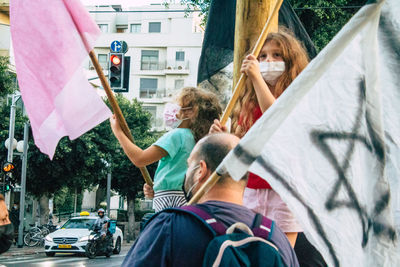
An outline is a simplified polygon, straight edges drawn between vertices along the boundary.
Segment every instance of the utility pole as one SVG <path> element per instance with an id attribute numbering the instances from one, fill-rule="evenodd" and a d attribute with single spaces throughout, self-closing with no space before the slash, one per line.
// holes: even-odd
<path id="1" fill-rule="evenodd" d="M 16 107 L 16 103 L 20 97 L 20 94 L 14 93 L 12 96 L 12 101 L 10 110 L 9 129 L 9 143 L 7 157 L 7 161 L 11 163 L 13 162 L 13 148 L 14 150 L 13 144 L 14 140 L 15 122 Z M 9 208 L 10 202 L 10 194 L 8 191 L 5 196 L 6 202 L 7 207 Z"/>
<path id="2" fill-rule="evenodd" d="M 107 216 L 110 217 L 110 203 L 111 191 L 110 193 L 111 187 L 111 171 L 110 169 L 107 175 Z"/>
<path id="3" fill-rule="evenodd" d="M 13 160 L 13 144 L 14 136 L 15 124 L 16 104 L 17 101 L 20 97 L 20 95 L 17 95 L 16 93 L 12 95 L 12 101 L 10 111 L 9 130 L 9 144 L 8 149 L 7 160 L 8 162 L 12 162 Z"/>
<path id="4" fill-rule="evenodd" d="M 77 208 L 77 188 L 75 187 L 74 202 L 74 216 L 76 216 Z"/>
<path id="5" fill-rule="evenodd" d="M 26 182 L 27 160 L 28 143 L 29 135 L 29 122 L 25 122 L 24 127 L 24 141 L 23 150 L 22 161 L 21 182 L 21 186 L 20 203 L 19 207 L 20 207 L 19 221 L 18 238 L 18 248 L 22 248 L 23 246 L 23 233 L 25 213 L 25 202 Z"/>

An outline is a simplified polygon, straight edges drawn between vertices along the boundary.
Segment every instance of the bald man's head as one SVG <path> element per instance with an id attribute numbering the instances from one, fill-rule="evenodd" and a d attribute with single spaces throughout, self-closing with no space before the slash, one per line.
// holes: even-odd
<path id="1" fill-rule="evenodd" d="M 199 141 L 194 148 L 187 161 L 188 167 L 184 183 L 183 189 L 185 196 L 188 201 L 199 189 L 207 180 L 231 150 L 239 143 L 240 139 L 232 134 L 223 133 L 219 133 L 206 136 Z M 223 190 L 218 192 L 219 197 L 226 201 L 231 201 L 233 197 L 238 204 L 241 199 L 247 182 L 246 178 L 237 182 L 232 179 L 229 175 L 224 175 L 219 178 L 217 183 L 203 197 L 207 199 L 213 196 L 211 192 L 223 187 Z M 232 192 L 237 192 L 236 198 Z M 224 194 L 230 192 L 229 196 Z"/>
<path id="2" fill-rule="evenodd" d="M 192 152 L 190 157 L 196 161 L 204 160 L 207 164 L 208 169 L 212 172 L 214 172 L 218 166 L 229 152 L 239 143 L 240 139 L 234 135 L 226 133 L 218 133 L 209 135 L 203 138 L 197 143 Z"/>

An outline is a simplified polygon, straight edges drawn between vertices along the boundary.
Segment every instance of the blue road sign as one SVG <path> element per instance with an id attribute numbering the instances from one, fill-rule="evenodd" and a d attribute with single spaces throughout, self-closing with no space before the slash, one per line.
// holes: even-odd
<path id="1" fill-rule="evenodd" d="M 115 41 L 117 40 L 113 41 L 112 42 L 110 46 L 110 50 L 113 52 L 116 52 L 117 53 L 121 51 L 122 47 L 122 45 L 120 41 Z"/>

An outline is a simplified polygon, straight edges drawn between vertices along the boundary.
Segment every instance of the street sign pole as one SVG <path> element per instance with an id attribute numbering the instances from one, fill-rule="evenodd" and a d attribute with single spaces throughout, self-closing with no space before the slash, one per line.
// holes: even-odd
<path id="1" fill-rule="evenodd" d="M 12 102 L 10 110 L 9 130 L 9 144 L 8 148 L 7 161 L 9 162 L 13 162 L 13 142 L 14 138 L 15 122 L 16 107 L 16 103 L 18 99 L 16 94 L 13 94 L 12 97 Z"/>
<path id="2" fill-rule="evenodd" d="M 18 239 L 18 248 L 22 248 L 23 246 L 23 235 L 24 221 L 25 203 L 26 181 L 27 159 L 28 144 L 29 134 L 29 122 L 25 122 L 24 127 L 24 140 L 22 160 L 21 182 L 20 204 L 19 206 L 20 208 L 19 220 Z"/>
<path id="3" fill-rule="evenodd" d="M 110 216 L 110 203 L 111 191 L 110 193 L 111 187 L 111 170 L 109 170 L 109 173 L 107 175 L 107 214 L 109 218 Z"/>

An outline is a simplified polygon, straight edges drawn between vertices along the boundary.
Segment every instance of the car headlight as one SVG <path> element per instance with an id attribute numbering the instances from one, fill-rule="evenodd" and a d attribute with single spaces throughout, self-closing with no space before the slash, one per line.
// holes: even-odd
<path id="1" fill-rule="evenodd" d="M 51 242 L 53 241 L 53 238 L 48 235 L 45 237 L 45 239 L 46 241 Z"/>

